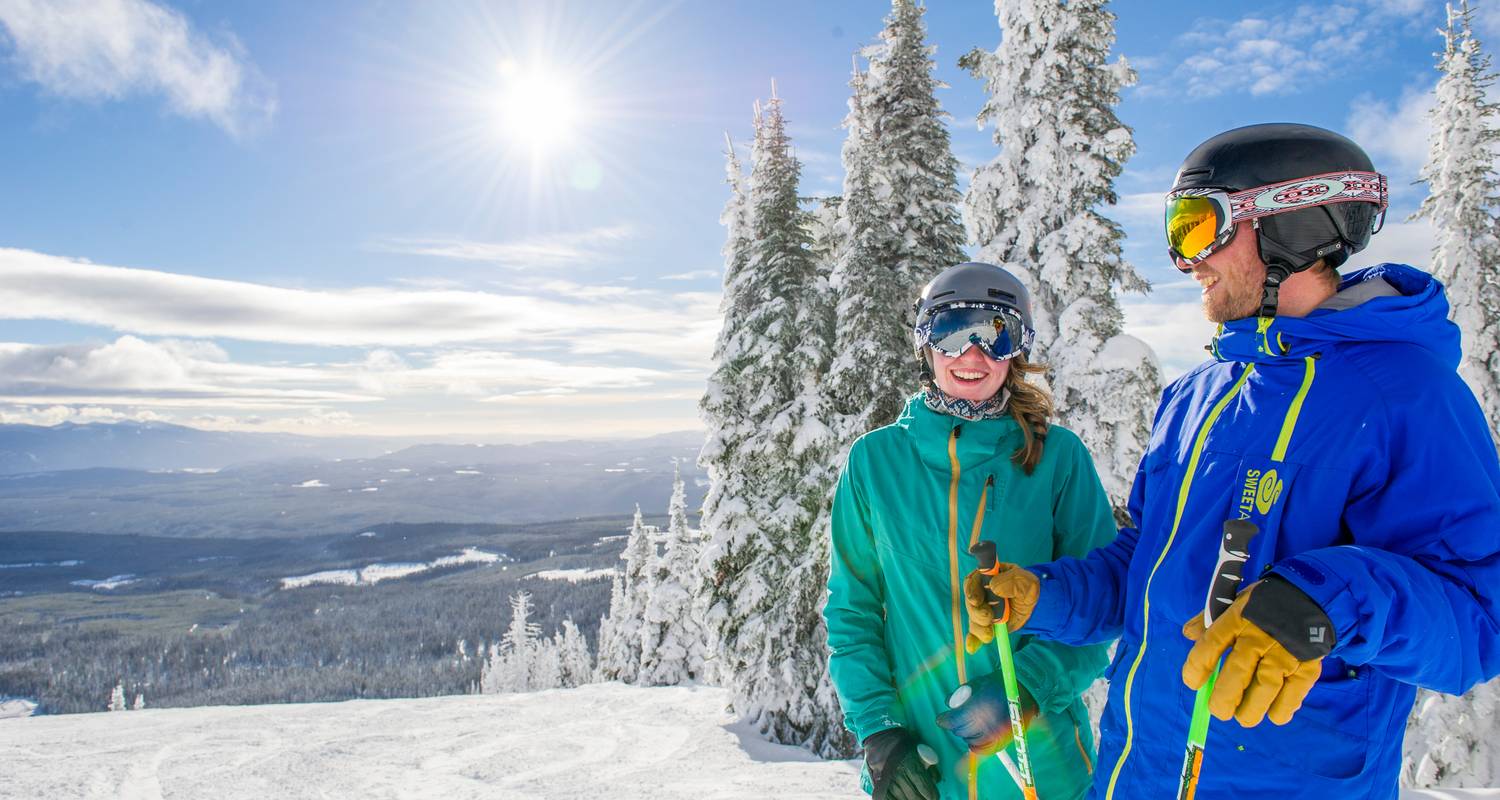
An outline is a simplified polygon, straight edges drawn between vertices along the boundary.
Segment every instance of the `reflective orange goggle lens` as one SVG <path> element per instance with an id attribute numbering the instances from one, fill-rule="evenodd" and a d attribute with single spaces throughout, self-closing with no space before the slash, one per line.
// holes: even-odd
<path id="1" fill-rule="evenodd" d="M 1182 259 L 1191 261 L 1205 255 L 1222 233 L 1226 232 L 1229 224 L 1227 208 L 1210 196 L 1190 195 L 1169 199 L 1166 209 L 1166 232 L 1170 250 Z"/>

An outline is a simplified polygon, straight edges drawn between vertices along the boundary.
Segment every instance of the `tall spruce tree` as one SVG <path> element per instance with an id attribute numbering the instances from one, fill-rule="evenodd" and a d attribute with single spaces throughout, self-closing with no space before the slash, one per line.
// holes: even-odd
<path id="1" fill-rule="evenodd" d="M 1006 0 L 995 4 L 1004 37 L 995 52 L 973 50 L 959 62 L 984 84 L 989 95 L 978 121 L 992 125 L 1000 154 L 976 170 L 964 202 L 964 216 L 980 259 L 1004 265 L 1029 287 L 1038 337 L 1033 357 L 1051 366 L 1050 382 L 1061 423 L 1075 431 L 1090 450 L 1118 513 L 1122 511 L 1148 435 L 1162 380 L 1154 353 L 1140 340 L 1123 334 L 1123 314 L 1115 290 L 1147 291 L 1148 285 L 1121 256 L 1122 228 L 1096 211 L 1098 206 L 1117 201 L 1113 182 L 1134 150 L 1132 134 L 1113 112 L 1122 88 L 1134 81 L 1134 73 L 1123 59 L 1108 63 L 1115 21 L 1104 0 Z"/>
<path id="2" fill-rule="evenodd" d="M 731 136 L 725 134 L 726 180 L 731 192 L 719 219 L 726 230 L 720 315 L 725 321 L 717 337 L 712 358 L 717 367 L 708 380 L 705 394 L 700 402 L 700 416 L 708 430 L 698 463 L 709 473 L 709 488 L 701 510 L 703 540 L 695 573 L 694 614 L 702 622 L 706 657 L 704 680 L 717 685 L 721 682 L 718 633 L 721 621 L 716 616 L 725 610 L 714 601 L 715 563 L 720 554 L 709 541 L 711 529 L 729 538 L 743 538 L 749 522 L 742 497 L 743 483 L 734 478 L 734 464 L 753 428 L 746 415 L 749 404 L 737 380 L 738 370 L 745 362 L 746 340 L 729 323 L 737 306 L 749 303 L 741 279 L 750 254 L 750 231 L 746 178 Z M 755 124 L 759 124 L 758 105 Z"/>
<path id="3" fill-rule="evenodd" d="M 945 86 L 934 77 L 933 48 L 925 44 L 924 10 L 910 0 L 893 0 L 879 43 L 864 50 L 870 69 L 853 74 L 843 157 L 845 176 L 838 234 L 841 244 L 832 279 L 837 299 L 835 354 L 827 385 L 837 411 L 844 419 L 846 445 L 859 435 L 895 419 L 906 396 L 918 386 L 910 355 L 910 306 L 923 284 L 947 267 L 963 261 L 965 234 L 959 211 L 958 166 L 936 90 Z"/>
<path id="4" fill-rule="evenodd" d="M 1484 99 L 1494 79 L 1489 58 L 1472 32 L 1472 11 L 1465 1 L 1457 7 L 1448 5 L 1444 49 L 1438 56 L 1439 78 L 1433 110 L 1429 160 L 1418 178 L 1428 184 L 1429 194 L 1413 218 L 1431 219 L 1438 233 L 1431 270 L 1446 286 L 1454 320 L 1462 330 L 1464 356 L 1459 370 L 1482 404 L 1495 436 L 1500 427 L 1500 247 L 1495 236 L 1497 179 L 1492 165 L 1497 134 L 1491 123 L 1497 107 Z M 1495 757 L 1495 742 L 1500 739 L 1500 681 L 1490 681 L 1460 697 L 1420 690 L 1405 735 L 1403 783 L 1419 787 L 1485 787 L 1500 781 L 1500 760 Z"/>
<path id="5" fill-rule="evenodd" d="M 715 348 L 716 365 L 700 408 L 709 432 L 701 460 L 712 482 L 704 507 L 707 619 L 716 648 L 718 678 L 729 689 L 732 707 L 772 740 L 802 745 L 821 753 L 843 753 L 846 745 L 836 704 L 829 708 L 819 686 L 826 682 L 826 639 L 819 614 L 821 584 L 787 603 L 788 580 L 816 577 L 820 536 L 813 526 L 827 500 L 833 440 L 820 388 L 830 350 L 832 319 L 825 276 L 819 274 L 808 231 L 809 221 L 797 195 L 800 166 L 792 154 L 779 99 L 774 97 L 757 113 L 751 172 L 744 197 L 746 239 L 726 248 L 727 264 L 743 253 L 742 267 L 727 268 L 723 308 L 726 320 Z"/>
<path id="6" fill-rule="evenodd" d="M 1488 57 L 1472 30 L 1471 11 L 1466 0 L 1456 8 L 1449 4 L 1444 50 L 1438 56 L 1439 79 L 1430 118 L 1433 122 L 1428 160 L 1418 178 L 1428 184 L 1429 194 L 1413 217 L 1431 219 L 1438 235 L 1431 265 L 1431 272 L 1446 285 L 1453 321 L 1462 329 L 1464 352 L 1460 372 L 1477 397 L 1488 418 L 1493 436 L 1500 444 L 1500 247 L 1496 235 L 1497 181 L 1494 164 L 1497 131 L 1492 127 L 1497 105 L 1484 100 L 1494 78 Z"/>

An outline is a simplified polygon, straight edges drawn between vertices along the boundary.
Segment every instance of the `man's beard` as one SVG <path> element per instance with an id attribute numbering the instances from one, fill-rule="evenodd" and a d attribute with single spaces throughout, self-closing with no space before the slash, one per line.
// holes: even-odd
<path id="1" fill-rule="evenodd" d="M 1254 316 L 1259 310 L 1263 289 L 1261 285 L 1248 281 L 1241 284 L 1222 277 L 1217 287 L 1218 291 L 1203 299 L 1203 311 L 1208 320 L 1215 323 L 1222 323 Z"/>

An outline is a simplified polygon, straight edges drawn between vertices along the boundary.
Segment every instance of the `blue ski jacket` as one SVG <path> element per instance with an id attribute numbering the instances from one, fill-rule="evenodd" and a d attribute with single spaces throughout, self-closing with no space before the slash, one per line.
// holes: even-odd
<path id="1" fill-rule="evenodd" d="M 1170 384 L 1163 395 L 1130 500 L 1131 523 L 1112 544 L 1081 558 L 1064 558 L 1033 567 L 1044 581 L 1039 604 L 1023 631 L 1077 646 L 1121 637 L 1113 662 L 1092 797 L 1107 800 L 1175 797 L 1195 698 L 1180 676 L 1191 643 L 1180 633 L 1185 621 L 1202 612 L 1226 519 L 1254 519 L 1262 530 L 1251 545 L 1246 580 L 1275 571 L 1319 602 L 1336 627 L 1336 644 L 1301 709 L 1286 726 L 1210 721 L 1198 800 L 1251 797 L 1395 800 L 1404 732 L 1417 686 L 1458 694 L 1500 672 L 1500 466 L 1483 411 L 1457 373 L 1461 339 L 1439 282 L 1411 266 L 1386 264 L 1352 273 L 1342 282 L 1336 300 L 1302 318 L 1246 319 L 1223 325 L 1211 348 L 1215 358 Z"/>

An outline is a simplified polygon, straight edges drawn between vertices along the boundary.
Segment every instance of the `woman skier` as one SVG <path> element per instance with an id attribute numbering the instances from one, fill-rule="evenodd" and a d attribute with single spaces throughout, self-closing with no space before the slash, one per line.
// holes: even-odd
<path id="1" fill-rule="evenodd" d="M 1047 391 L 1024 380 L 1046 368 L 1026 361 L 1034 335 L 1027 290 L 1014 276 L 997 266 L 971 262 L 948 268 L 923 289 L 915 308 L 914 346 L 925 389 L 909 400 L 899 420 L 859 438 L 850 451 L 833 503 L 829 595 L 825 610 L 830 648 L 830 673 L 849 727 L 865 748 L 864 788 L 878 800 L 996 800 L 1023 797 L 1007 719 L 1007 701 L 995 651 L 969 636 L 962 577 L 978 565 L 968 549 L 979 540 L 994 541 L 1001 561 L 1027 565 L 1069 555 L 1080 556 L 1113 540 L 1117 527 L 1091 458 L 1075 433 L 1049 423 L 1053 405 Z M 1036 793 L 1045 800 L 1076 800 L 1090 785 L 1095 749 L 1088 716 L 1078 696 L 1098 677 L 1107 662 L 1106 645 L 1072 647 L 1022 636 L 1015 639 L 1014 660 Z"/>

